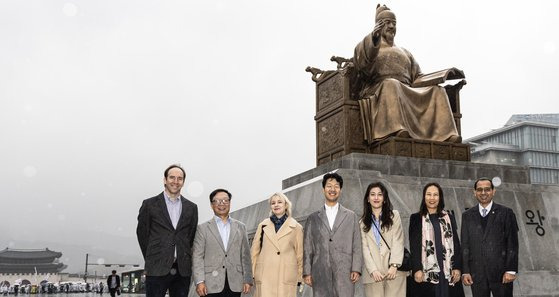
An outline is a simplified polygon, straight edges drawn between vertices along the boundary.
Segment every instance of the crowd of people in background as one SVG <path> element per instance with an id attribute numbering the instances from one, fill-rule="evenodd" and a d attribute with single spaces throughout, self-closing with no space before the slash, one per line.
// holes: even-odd
<path id="1" fill-rule="evenodd" d="M 343 188 L 343 177 L 336 173 L 328 173 L 323 176 L 322 185 L 325 204 L 307 217 L 304 227 L 293 218 L 292 202 L 282 193 L 274 193 L 268 200 L 269 216 L 258 225 L 251 247 L 245 224 L 228 216 L 233 195 L 227 189 L 215 189 L 208 198 L 215 216 L 198 226 L 198 210 L 196 205 L 180 194 L 186 175 L 184 169 L 178 165 L 171 165 L 164 172 L 164 192 L 144 201 L 139 211 L 137 235 L 145 261 L 146 297 L 164 297 L 168 290 L 170 297 L 187 296 L 191 279 L 199 296 L 238 296 L 252 292 L 254 297 L 291 297 L 304 290 L 304 285 L 312 287 L 313 297 L 354 297 L 356 283 L 361 279 L 366 297 L 396 297 L 413 296 L 464 297 L 464 285 L 471 287 L 473 297 L 512 297 L 513 285 L 518 269 L 518 228 L 514 211 L 493 201 L 496 190 L 491 179 L 479 178 L 473 185 L 473 193 L 479 204 L 462 213 L 460 229 L 453 212 L 446 210 L 443 189 L 438 183 L 428 183 L 418 195 L 418 212 L 411 214 L 409 222 L 409 250 L 405 247 L 402 221 L 399 211 L 392 206 L 387 186 L 377 180 L 368 185 L 363 197 L 363 206 L 361 218 L 338 202 Z"/>
<path id="2" fill-rule="evenodd" d="M 121 294 L 121 289 L 120 276 L 118 275 L 116 270 L 113 270 L 106 280 L 106 284 L 103 282 L 95 282 L 91 283 L 87 282 L 66 281 L 60 282 L 53 282 L 43 281 L 38 285 L 34 285 L 27 283 L 22 284 L 17 282 L 13 285 L 9 286 L 4 283 L 0 286 L 0 294 L 5 296 L 9 294 L 19 295 L 20 294 L 56 294 L 63 293 L 67 294 L 74 293 L 95 293 L 101 295 L 108 290 L 111 296 L 114 297 Z"/>
<path id="3" fill-rule="evenodd" d="M 74 282 L 69 281 L 59 282 L 52 282 L 43 281 L 39 285 L 25 284 L 15 284 L 10 286 L 4 285 L 0 286 L 0 295 L 5 296 L 9 294 L 19 295 L 20 294 L 53 294 L 64 293 L 68 294 L 73 293 L 92 293 L 103 294 L 105 286 L 103 282 L 96 283 Z"/>

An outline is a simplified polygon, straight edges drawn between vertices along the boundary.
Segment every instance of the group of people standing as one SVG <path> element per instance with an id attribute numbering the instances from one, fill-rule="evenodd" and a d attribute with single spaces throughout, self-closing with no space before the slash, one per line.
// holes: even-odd
<path id="1" fill-rule="evenodd" d="M 172 165 L 164 171 L 164 192 L 143 202 L 138 218 L 137 236 L 145 259 L 146 296 L 163 297 L 168 289 L 170 297 L 187 296 L 191 278 L 199 296 L 238 296 L 252 292 L 255 297 L 294 297 L 304 284 L 312 287 L 313 297 L 354 297 L 354 285 L 361 277 L 366 297 L 403 297 L 410 293 L 415 296 L 464 297 L 463 285 L 472 286 L 473 297 L 512 296 L 512 288 L 518 269 L 518 229 L 515 216 L 511 209 L 493 202 L 495 189 L 491 180 L 482 178 L 474 183 L 474 194 L 480 204 L 463 213 L 460 240 L 454 213 L 445 210 L 443 190 L 438 183 L 429 183 L 424 188 L 418 212 L 411 215 L 409 223 L 409 253 L 404 246 L 404 236 L 400 214 L 391 204 L 387 187 L 379 182 L 370 183 L 363 197 L 363 213 L 361 217 L 338 203 L 344 180 L 338 173 L 327 173 L 323 178 L 324 206 L 307 217 L 304 229 L 292 216 L 292 205 L 288 197 L 281 193 L 275 193 L 268 200 L 271 215 L 260 223 L 250 247 L 245 225 L 229 216 L 232 194 L 224 189 L 214 189 L 209 198 L 215 217 L 197 226 L 198 216 L 197 205 L 179 195 L 185 179 L 185 171 L 179 165 Z"/>

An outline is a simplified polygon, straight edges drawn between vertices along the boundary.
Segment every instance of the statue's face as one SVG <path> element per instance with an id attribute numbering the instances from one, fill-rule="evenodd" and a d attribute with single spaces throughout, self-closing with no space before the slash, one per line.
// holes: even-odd
<path id="1" fill-rule="evenodd" d="M 382 31 L 382 35 L 385 40 L 390 43 L 393 43 L 396 32 L 396 20 L 391 18 L 387 18 L 383 20 L 384 25 Z"/>

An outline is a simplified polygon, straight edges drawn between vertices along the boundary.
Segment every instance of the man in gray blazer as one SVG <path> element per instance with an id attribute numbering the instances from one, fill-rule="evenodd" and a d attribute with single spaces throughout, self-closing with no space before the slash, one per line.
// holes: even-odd
<path id="1" fill-rule="evenodd" d="M 493 202 L 493 197 L 496 192 L 492 180 L 485 178 L 479 178 L 474 185 L 474 194 L 479 204 L 463 212 L 461 233 L 463 261 L 462 281 L 464 285 L 471 286 L 473 297 L 489 297 L 491 293 L 493 297 L 513 297 L 513 285 L 518 269 L 518 228 L 515 214 L 510 208 Z"/>
<path id="2" fill-rule="evenodd" d="M 144 200 L 139 211 L 137 230 L 137 237 L 145 261 L 146 287 L 146 297 L 164 297 L 168 289 L 170 297 L 184 297 L 188 296 L 191 274 L 191 263 L 192 245 L 198 222 L 198 210 L 196 204 L 186 199 L 180 194 L 185 178 L 185 170 L 180 166 L 175 164 L 168 167 L 164 172 L 164 192 L 154 197 Z"/>
<path id="3" fill-rule="evenodd" d="M 196 292 L 200 296 L 238 297 L 242 294 L 248 294 L 253 284 L 252 267 L 249 243 L 245 225 L 241 222 L 229 217 L 231 195 L 226 189 L 216 189 L 210 195 L 210 203 L 215 215 L 211 220 L 199 225 L 194 241 L 193 250 L 193 278 L 196 285 Z"/>
<path id="4" fill-rule="evenodd" d="M 362 266 L 362 257 L 361 236 L 357 217 L 354 212 L 343 207 L 338 202 L 343 184 L 343 178 L 335 172 L 324 175 L 322 183 L 325 199 L 325 205 L 319 210 L 311 214 L 307 219 L 304 230 L 304 251 L 303 272 L 304 282 L 313 288 L 313 297 L 354 297 L 354 284 L 359 280 Z"/>

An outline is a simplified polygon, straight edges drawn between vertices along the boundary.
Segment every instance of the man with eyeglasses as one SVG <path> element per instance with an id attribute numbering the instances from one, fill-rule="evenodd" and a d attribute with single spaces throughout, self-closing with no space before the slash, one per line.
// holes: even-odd
<path id="1" fill-rule="evenodd" d="M 513 285 L 518 269 L 518 228 L 515 214 L 510 208 L 496 203 L 492 200 L 496 192 L 492 180 L 485 178 L 480 178 L 474 184 L 474 194 L 479 203 L 478 205 L 469 209 L 463 213 L 461 233 L 463 260 L 463 271 L 462 280 L 464 285 L 471 287 L 473 297 L 489 297 L 491 292 L 494 297 L 513 297 Z"/>
<path id="2" fill-rule="evenodd" d="M 180 193 L 185 181 L 185 171 L 180 165 L 172 164 L 164 172 L 164 191 L 157 196 L 144 200 L 138 214 L 137 237 L 145 262 L 144 272 L 146 276 L 146 297 L 164 297 L 168 289 L 170 297 L 184 297 L 188 296 L 192 272 L 191 267 L 192 246 L 198 222 L 198 212 L 197 205 L 183 197 Z"/>
<path id="3" fill-rule="evenodd" d="M 248 238 L 245 225 L 229 216 L 231 196 L 230 192 L 224 189 L 216 189 L 209 196 L 211 207 L 214 213 L 214 217 L 208 221 L 198 226 L 193 247 L 193 280 L 196 285 L 196 292 L 200 296 L 238 297 L 242 294 L 248 294 L 253 284 L 252 267 Z"/>

